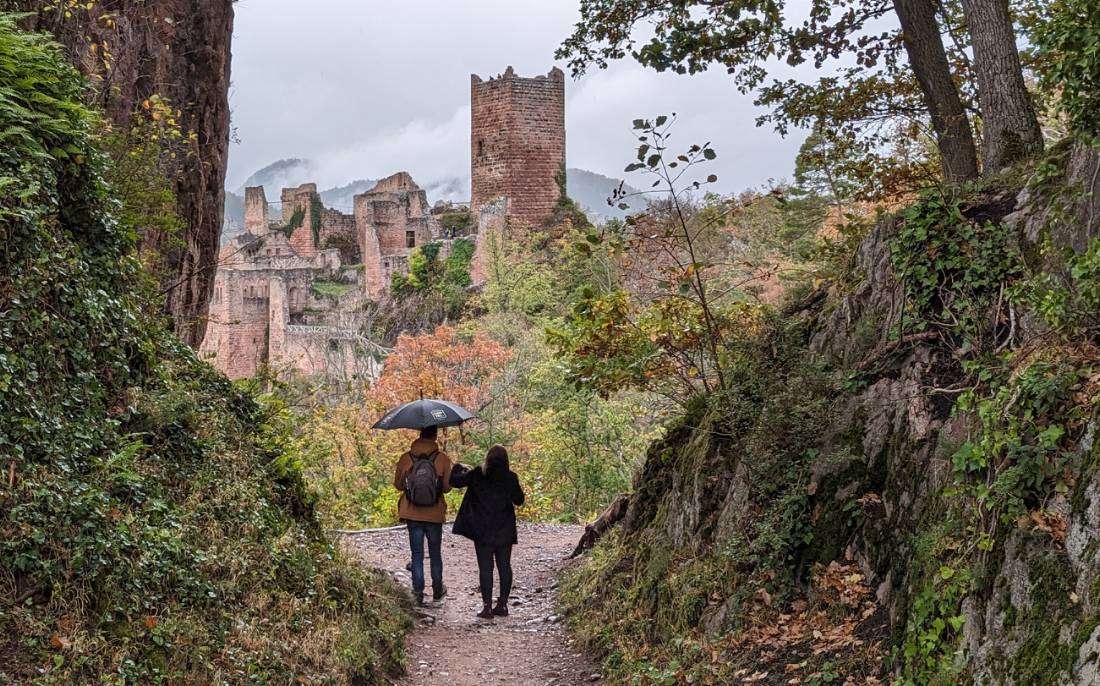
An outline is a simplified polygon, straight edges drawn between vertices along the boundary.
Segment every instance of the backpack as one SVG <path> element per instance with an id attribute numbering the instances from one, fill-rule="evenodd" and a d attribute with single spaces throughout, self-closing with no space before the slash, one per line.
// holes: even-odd
<path id="1" fill-rule="evenodd" d="M 405 479 L 405 495 L 409 502 L 417 506 L 430 506 L 435 504 L 439 499 L 442 493 L 442 478 L 438 475 L 434 463 L 439 451 L 435 451 L 427 456 L 411 455 L 413 464 Z"/>

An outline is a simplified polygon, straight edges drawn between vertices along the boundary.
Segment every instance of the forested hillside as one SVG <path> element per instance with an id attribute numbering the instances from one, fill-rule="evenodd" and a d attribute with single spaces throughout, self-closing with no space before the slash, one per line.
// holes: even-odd
<path id="1" fill-rule="evenodd" d="M 323 538 L 299 470 L 300 455 L 291 445 L 295 419 L 278 401 L 232 385 L 171 334 L 163 322 L 156 281 L 139 263 L 134 228 L 119 219 L 131 198 L 106 183 L 114 164 L 102 152 L 104 122 L 82 104 L 86 85 L 55 43 L 18 29 L 12 16 L 0 16 L 0 235 L 5 246 L 0 257 L 0 451 L 0 683 L 377 683 L 400 666 L 400 644 L 407 621 L 404 599 L 386 578 L 347 563 Z"/>

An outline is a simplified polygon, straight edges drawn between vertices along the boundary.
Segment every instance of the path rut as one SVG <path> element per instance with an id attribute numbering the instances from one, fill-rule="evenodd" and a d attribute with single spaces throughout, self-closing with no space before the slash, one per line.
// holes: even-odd
<path id="1" fill-rule="evenodd" d="M 451 534 L 447 524 L 443 540 L 444 580 L 450 594 L 439 604 L 429 604 L 406 641 L 408 674 L 396 682 L 401 686 L 479 686 L 485 684 L 506 684 L 522 686 L 577 686 L 603 683 L 599 669 L 568 635 L 554 606 L 558 572 L 569 563 L 565 561 L 584 529 L 578 526 L 520 523 L 519 544 L 513 551 L 514 587 L 509 617 L 483 621 L 474 616 L 482 605 L 477 587 L 477 566 L 471 541 Z M 410 574 L 404 569 L 409 557 L 407 534 L 403 529 L 349 535 L 344 541 L 350 550 L 367 563 L 390 572 L 406 586 L 410 585 Z"/>

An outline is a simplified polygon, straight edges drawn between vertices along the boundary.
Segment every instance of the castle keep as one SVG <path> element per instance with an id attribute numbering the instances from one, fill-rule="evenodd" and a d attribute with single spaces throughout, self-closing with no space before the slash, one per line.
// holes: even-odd
<path id="1" fill-rule="evenodd" d="M 278 201 L 269 201 L 263 186 L 245 189 L 245 232 L 221 247 L 208 327 L 200 351 L 231 378 L 253 377 L 265 364 L 278 373 L 290 370 L 335 381 L 376 379 L 385 351 L 365 336 L 364 305 L 389 298 L 394 275 L 408 276 L 408 256 L 420 246 L 438 242 L 440 257 L 449 254 L 454 240 L 471 230 L 478 249 L 470 271 L 475 287 L 484 282 L 485 262 L 484 238 L 491 232 L 503 235 L 538 227 L 553 212 L 561 193 L 558 180 L 565 168 L 564 74 L 556 67 L 545 76 L 521 79 L 509 66 L 502 76 L 486 81 L 471 75 L 471 205 L 464 230 L 442 229 L 439 217 L 456 214 L 453 206 L 430 205 L 426 194 L 407 172 L 398 172 L 353 198 L 352 215 L 323 205 L 315 183 L 281 189 Z"/>
<path id="2" fill-rule="evenodd" d="M 485 80 L 476 75 L 471 75 L 471 208 L 476 216 L 485 204 L 501 198 L 507 198 L 505 214 L 513 225 L 537 227 L 553 210 L 560 196 L 558 178 L 565 170 L 565 76 L 560 69 L 554 68 L 545 76 L 526 78 L 516 77 L 510 65 L 500 78 Z"/>

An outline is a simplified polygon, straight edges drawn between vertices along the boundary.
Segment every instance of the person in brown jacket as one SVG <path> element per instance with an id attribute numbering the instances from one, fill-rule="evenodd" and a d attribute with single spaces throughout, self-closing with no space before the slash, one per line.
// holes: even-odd
<path id="1" fill-rule="evenodd" d="M 398 508 L 399 519 L 407 525 L 410 543 L 413 592 L 418 602 L 423 604 L 425 582 L 424 573 L 424 540 L 427 539 L 434 601 L 440 600 L 448 593 L 442 579 L 443 567 L 441 547 L 442 537 L 442 526 L 446 519 L 447 504 L 442 495 L 451 489 L 452 460 L 438 448 L 436 426 L 421 429 L 420 435 L 398 461 L 395 468 L 394 485 L 401 493 Z M 424 478 L 432 473 L 426 468 L 430 464 L 434 469 L 436 481 Z"/>

